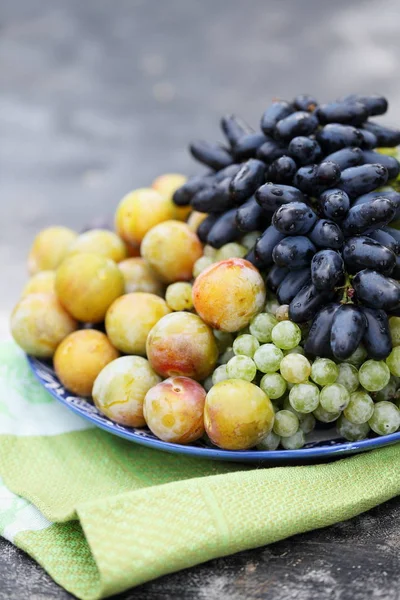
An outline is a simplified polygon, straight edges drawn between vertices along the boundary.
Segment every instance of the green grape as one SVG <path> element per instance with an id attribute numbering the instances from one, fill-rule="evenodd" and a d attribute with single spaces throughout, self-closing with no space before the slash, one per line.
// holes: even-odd
<path id="1" fill-rule="evenodd" d="M 237 355 L 230 359 L 226 366 L 228 377 L 231 379 L 243 379 L 251 382 L 256 375 L 257 370 L 256 366 L 254 362 L 250 357 L 242 355 Z"/>
<path id="2" fill-rule="evenodd" d="M 347 440 L 352 442 L 361 440 L 366 438 L 370 430 L 368 423 L 356 424 L 351 422 L 343 415 L 341 415 L 338 420 L 337 425 L 337 430 L 340 436 Z"/>
<path id="3" fill-rule="evenodd" d="M 348 363 L 342 363 L 338 365 L 339 373 L 337 378 L 336 383 L 343 385 L 350 393 L 354 392 L 358 389 L 359 385 L 359 379 L 358 372 L 357 368 L 353 365 Z"/>
<path id="4" fill-rule="evenodd" d="M 275 450 L 278 448 L 282 438 L 273 431 L 272 431 L 258 443 L 256 447 L 260 450 Z"/>
<path id="5" fill-rule="evenodd" d="M 366 360 L 360 368 L 359 373 L 359 380 L 362 386 L 368 391 L 372 392 L 381 390 L 387 385 L 390 379 L 390 371 L 388 365 L 383 361 Z"/>
<path id="6" fill-rule="evenodd" d="M 258 239 L 262 234 L 262 232 L 258 231 L 254 231 L 246 234 L 242 237 L 240 241 L 243 246 L 248 250 L 251 250 L 254 246 Z"/>
<path id="7" fill-rule="evenodd" d="M 263 373 L 272 373 L 279 370 L 280 365 L 283 358 L 283 352 L 273 344 L 264 344 L 259 347 L 256 351 L 254 355 L 254 361 L 258 369 Z"/>
<path id="8" fill-rule="evenodd" d="M 316 422 L 315 416 L 311 413 L 310 413 L 303 415 L 303 419 L 300 420 L 300 427 L 304 433 L 306 435 L 310 433 L 314 430 Z"/>
<path id="9" fill-rule="evenodd" d="M 257 315 L 251 320 L 249 328 L 250 332 L 259 342 L 263 343 L 267 343 L 271 342 L 271 336 L 272 330 L 278 322 L 275 317 L 271 314 L 263 312 Z"/>
<path id="10" fill-rule="evenodd" d="M 215 369 L 212 375 L 212 384 L 215 385 L 221 381 L 225 380 L 230 378 L 229 377 L 227 371 L 227 366 L 226 364 L 222 364 Z"/>
<path id="11" fill-rule="evenodd" d="M 362 424 L 368 422 L 372 415 L 374 410 L 374 403 L 370 395 L 363 391 L 358 391 L 350 394 L 350 400 L 346 408 L 344 409 L 343 413 L 347 420 L 354 424 Z"/>
<path id="12" fill-rule="evenodd" d="M 374 399 L 376 402 L 383 401 L 391 401 L 395 399 L 398 386 L 398 383 L 395 377 L 392 375 L 390 378 L 389 383 L 381 390 L 375 393 L 374 394 Z"/>
<path id="13" fill-rule="evenodd" d="M 359 367 L 367 358 L 367 352 L 362 344 L 361 343 L 358 347 L 350 357 L 346 359 L 346 363 L 349 363 L 357 367 Z"/>
<path id="14" fill-rule="evenodd" d="M 203 255 L 207 257 L 213 259 L 211 260 L 216 261 L 219 260 L 215 257 L 217 257 L 218 250 L 209 245 L 206 244 L 203 249 Z"/>
<path id="15" fill-rule="evenodd" d="M 326 386 L 321 390 L 320 397 L 320 403 L 323 409 L 327 411 L 332 413 L 341 412 L 348 404 L 350 400 L 350 395 L 347 389 L 343 385 L 336 383 Z"/>
<path id="16" fill-rule="evenodd" d="M 386 364 L 389 369 L 391 374 L 396 376 L 399 377 L 400 375 L 400 346 L 395 346 L 392 351 L 386 360 Z"/>
<path id="17" fill-rule="evenodd" d="M 285 394 L 287 387 L 287 383 L 280 374 L 276 373 L 268 373 L 263 376 L 260 383 L 260 387 L 266 394 L 271 400 L 279 399 Z"/>
<path id="18" fill-rule="evenodd" d="M 203 382 L 202 385 L 203 387 L 206 391 L 207 392 L 210 390 L 213 385 L 213 383 L 212 376 L 208 376 Z"/>
<path id="19" fill-rule="evenodd" d="M 291 405 L 297 412 L 304 413 L 310 413 L 314 411 L 319 404 L 319 400 L 320 392 L 318 387 L 312 383 L 301 383 L 293 386 L 289 394 L 289 400 Z"/>
<path id="20" fill-rule="evenodd" d="M 293 412 L 297 417 L 299 421 L 300 423 L 305 416 L 304 412 L 303 414 L 295 410 L 291 404 L 289 399 L 289 395 L 286 395 L 283 400 L 281 409 L 287 410 Z"/>
<path id="21" fill-rule="evenodd" d="M 392 343 L 394 347 L 400 346 L 400 317 L 398 317 L 392 316 L 394 317 L 390 317 L 389 322 L 390 331 L 392 340 Z"/>
<path id="22" fill-rule="evenodd" d="M 338 377 L 339 373 L 339 367 L 332 360 L 324 358 L 317 358 L 312 365 L 311 370 L 311 379 L 317 384 L 321 386 L 329 385 L 335 383 Z"/>
<path id="23" fill-rule="evenodd" d="M 379 435 L 386 435 L 391 434 L 397 431 L 400 425 L 400 411 L 398 407 L 391 402 L 382 401 L 375 404 L 373 413 L 368 422 L 372 430 Z"/>
<path id="24" fill-rule="evenodd" d="M 232 333 L 230 333 L 218 330 L 213 330 L 213 334 L 216 340 L 219 352 L 222 353 L 226 351 L 229 347 L 232 347 L 234 339 L 234 337 Z"/>
<path id="25" fill-rule="evenodd" d="M 273 328 L 271 336 L 274 344 L 278 347 L 284 350 L 289 350 L 299 345 L 301 338 L 301 331 L 298 325 L 290 321 L 281 321 Z"/>
<path id="26" fill-rule="evenodd" d="M 307 380 L 311 372 L 311 364 L 305 356 L 295 353 L 297 354 L 289 354 L 283 357 L 280 364 L 280 373 L 285 380 L 291 383 L 302 383 Z"/>
<path id="27" fill-rule="evenodd" d="M 275 314 L 277 321 L 281 322 L 282 321 L 289 320 L 289 305 L 285 304 L 287 305 L 280 305 Z"/>
<path id="28" fill-rule="evenodd" d="M 282 437 L 281 442 L 284 449 L 289 450 L 294 450 L 302 448 L 305 444 L 305 435 L 304 431 L 300 428 L 296 433 L 290 436 L 286 437 Z"/>
<path id="29" fill-rule="evenodd" d="M 295 346 L 295 347 L 289 350 L 286 350 L 284 351 L 284 355 L 293 354 L 300 354 L 305 355 L 304 348 L 303 350 L 302 346 Z"/>
<path id="30" fill-rule="evenodd" d="M 233 350 L 236 355 L 243 355 L 248 356 L 252 358 L 254 354 L 260 345 L 259 341 L 252 335 L 248 334 L 244 334 L 239 336 L 234 340 L 233 345 Z"/>
<path id="31" fill-rule="evenodd" d="M 280 305 L 275 295 L 269 294 L 265 307 L 265 311 L 275 316 L 276 312 Z"/>
<path id="32" fill-rule="evenodd" d="M 233 348 L 227 348 L 226 351 L 221 354 L 218 359 L 218 363 L 222 365 L 223 364 L 225 364 L 230 361 L 229 360 L 235 356 L 234 351 L 233 353 Z"/>
<path id="33" fill-rule="evenodd" d="M 209 257 L 205 256 L 201 256 L 194 264 L 193 269 L 193 277 L 196 278 L 202 272 L 212 264 L 213 264 L 213 260 Z"/>
<path id="34" fill-rule="evenodd" d="M 240 244 L 233 242 L 224 245 L 217 251 L 215 259 L 216 261 L 220 261 L 225 260 L 231 258 L 240 258 L 244 257 L 247 253 L 247 248 Z"/>
<path id="35" fill-rule="evenodd" d="M 318 421 L 325 423 L 329 423 L 335 421 L 339 418 L 340 414 L 340 412 L 329 412 L 324 409 L 320 404 L 313 412 L 313 414 Z"/>
<path id="36" fill-rule="evenodd" d="M 282 437 L 287 437 L 291 436 L 295 434 L 299 428 L 299 420 L 295 414 L 291 411 L 287 410 L 279 410 L 275 415 L 275 419 L 273 427 L 273 432 Z"/>

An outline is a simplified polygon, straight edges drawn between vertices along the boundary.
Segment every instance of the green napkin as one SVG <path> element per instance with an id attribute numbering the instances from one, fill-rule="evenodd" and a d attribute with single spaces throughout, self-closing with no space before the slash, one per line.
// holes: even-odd
<path id="1" fill-rule="evenodd" d="M 36 382 L 30 372 L 23 354 L 12 344 L 2 344 L 0 348 L 0 521 L 0 533 L 37 560 L 58 583 L 79 598 L 88 600 L 106 597 L 155 578 L 217 557 L 267 544 L 301 532 L 326 526 L 354 516 L 400 493 L 400 444 L 328 464 L 310 466 L 251 469 L 243 466 L 207 461 L 154 451 L 117 438 L 92 427 L 52 399 Z"/>

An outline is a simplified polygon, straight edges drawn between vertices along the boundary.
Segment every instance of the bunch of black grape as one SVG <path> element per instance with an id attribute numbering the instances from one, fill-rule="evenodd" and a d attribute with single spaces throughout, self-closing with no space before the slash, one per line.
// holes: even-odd
<path id="1" fill-rule="evenodd" d="M 310 322 L 311 326 L 305 348 L 308 354 L 346 360 L 362 340 L 371 358 L 378 360 L 386 357 L 392 349 L 387 315 L 400 315 L 400 231 L 389 225 L 400 218 L 400 194 L 392 187 L 377 190 L 399 176 L 400 165 L 395 157 L 372 149 L 396 147 L 400 142 L 400 132 L 370 121 L 369 117 L 384 114 L 388 106 L 387 100 L 380 96 L 351 95 L 333 103 L 320 105 L 309 95 L 300 95 L 293 102 L 275 101 L 262 114 L 260 132 L 256 132 L 232 114 L 221 119 L 221 126 L 230 147 L 204 142 L 191 143 L 190 149 L 194 157 L 213 171 L 189 179 L 174 195 L 174 202 L 180 206 L 191 204 L 194 209 L 208 214 L 197 230 L 202 242 L 218 248 L 252 231 L 263 232 L 246 257 L 259 269 L 268 272 L 267 283 L 281 304 L 289 304 L 289 318 L 296 323 Z"/>

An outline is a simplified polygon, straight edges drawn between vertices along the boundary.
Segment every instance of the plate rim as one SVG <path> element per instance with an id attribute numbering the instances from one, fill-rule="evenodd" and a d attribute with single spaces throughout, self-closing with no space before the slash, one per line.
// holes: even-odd
<path id="1" fill-rule="evenodd" d="M 400 430 L 392 434 L 370 438 L 354 442 L 350 441 L 328 446 L 323 445 L 311 448 L 303 448 L 295 450 L 227 450 L 216 448 L 206 448 L 167 442 L 162 440 L 144 437 L 129 428 L 119 425 L 120 429 L 110 420 L 111 425 L 98 421 L 94 417 L 70 402 L 57 393 L 53 387 L 47 387 L 36 366 L 50 368 L 47 364 L 42 362 L 39 358 L 26 354 L 26 358 L 31 372 L 42 387 L 60 403 L 76 414 L 95 425 L 95 426 L 112 434 L 135 443 L 155 449 L 172 453 L 200 457 L 206 459 L 217 459 L 235 462 L 271 462 L 282 463 L 290 461 L 308 461 L 315 458 L 338 458 L 342 456 L 371 450 L 400 442 Z M 77 396 L 73 396 L 84 401 L 87 399 Z M 58 383 L 65 389 L 61 382 Z"/>

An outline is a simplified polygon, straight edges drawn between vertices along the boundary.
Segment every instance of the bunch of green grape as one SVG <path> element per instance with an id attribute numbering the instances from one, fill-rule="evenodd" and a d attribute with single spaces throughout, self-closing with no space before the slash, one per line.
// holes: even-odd
<path id="1" fill-rule="evenodd" d="M 264 311 L 254 317 L 247 328 L 235 334 L 218 331 L 214 332 L 220 352 L 218 366 L 204 384 L 207 391 L 214 385 L 226 379 L 243 379 L 258 385 L 272 401 L 275 413 L 274 430 L 258 445 L 258 449 L 275 450 L 280 446 L 286 449 L 298 449 L 304 446 L 318 422 L 335 426 L 339 435 L 349 441 L 362 440 L 371 434 L 384 435 L 396 432 L 400 427 L 400 318 L 393 317 L 390 323 L 394 349 L 386 361 L 369 360 L 362 344 L 346 362 L 339 363 L 327 358 L 317 358 L 313 360 L 306 356 L 302 344 L 308 330 L 288 320 L 287 307 L 279 305 L 275 297 L 270 296 Z"/>

